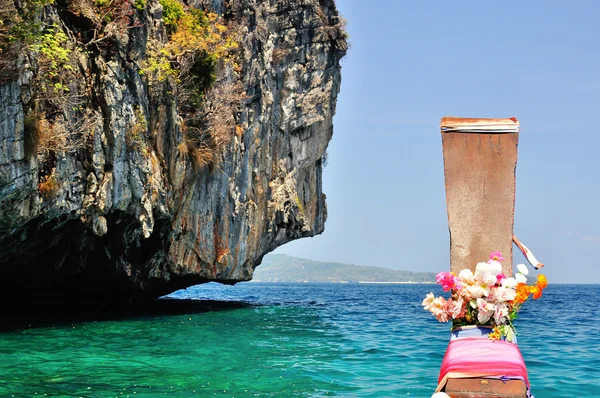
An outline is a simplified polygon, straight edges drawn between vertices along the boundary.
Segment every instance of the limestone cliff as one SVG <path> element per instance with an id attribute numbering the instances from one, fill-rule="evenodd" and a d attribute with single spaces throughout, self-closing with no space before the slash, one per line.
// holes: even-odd
<path id="1" fill-rule="evenodd" d="M 228 27 L 235 23 L 239 39 L 236 70 L 220 66 L 212 90 L 224 90 L 235 83 L 241 85 L 241 101 L 224 125 L 230 136 L 208 162 L 195 162 L 186 145 L 186 117 L 177 85 L 167 79 L 152 80 L 143 69 L 152 53 L 169 39 L 166 11 L 158 0 L 57 0 L 53 3 L 2 0 L 6 25 L 26 22 L 29 17 L 40 30 L 40 37 L 24 38 L 19 48 L 6 40 L 0 60 L 0 292 L 6 304 L 13 296 L 36 303 L 78 302 L 87 305 L 123 304 L 153 298 L 187 286 L 210 281 L 229 283 L 249 280 L 264 255 L 287 241 L 322 233 L 327 213 L 321 182 L 323 158 L 333 130 L 332 119 L 340 86 L 340 61 L 348 47 L 333 0 L 282 0 L 190 1 L 184 7 L 217 12 Z M 212 101 L 209 93 L 205 92 L 204 106 Z M 40 76 L 46 76 L 46 86 L 40 85 Z"/>

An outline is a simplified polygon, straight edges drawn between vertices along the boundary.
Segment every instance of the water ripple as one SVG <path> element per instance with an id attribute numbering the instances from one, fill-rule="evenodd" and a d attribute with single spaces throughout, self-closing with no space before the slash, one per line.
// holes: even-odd
<path id="1" fill-rule="evenodd" d="M 420 308 L 421 299 L 431 290 L 438 294 L 437 285 L 287 285 L 250 283 L 231 287 L 211 284 L 179 291 L 171 297 L 189 301 L 164 301 L 157 304 L 162 310 L 119 316 L 88 316 L 82 321 L 42 322 L 46 326 L 35 328 L 17 327 L 0 334 L 0 395 L 69 395 L 89 397 L 140 396 L 306 397 L 311 396 L 384 397 L 397 396 L 430 397 L 435 388 L 440 366 L 448 340 L 448 325 L 440 324 Z M 517 323 L 520 347 L 527 364 L 534 394 L 539 398 L 556 397 L 600 396 L 600 330 L 597 319 L 600 286 L 550 286 L 540 301 L 527 304 Z"/>

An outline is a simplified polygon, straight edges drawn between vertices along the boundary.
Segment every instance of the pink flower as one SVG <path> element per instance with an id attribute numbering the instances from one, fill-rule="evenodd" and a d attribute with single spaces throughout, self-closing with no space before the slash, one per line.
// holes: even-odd
<path id="1" fill-rule="evenodd" d="M 504 258 L 500 252 L 494 252 L 490 253 L 490 260 L 493 261 L 503 261 L 504 259 Z"/>
<path id="2" fill-rule="evenodd" d="M 485 299 L 480 298 L 477 299 L 478 317 L 478 323 L 485 324 L 489 320 L 494 313 L 496 308 L 493 304 L 486 301 Z"/>
<path id="3" fill-rule="evenodd" d="M 472 298 L 470 290 L 470 286 L 463 286 L 458 292 L 459 296 L 465 300 L 468 301 Z"/>
<path id="4" fill-rule="evenodd" d="M 436 275 L 436 283 L 441 285 L 444 291 L 448 291 L 456 287 L 457 279 L 455 275 L 453 273 L 449 272 L 441 272 Z"/>
<path id="5" fill-rule="evenodd" d="M 442 308 L 438 308 L 434 313 L 434 314 L 436 318 L 439 322 L 448 322 L 448 314 L 445 307 L 446 307 L 446 305 Z"/>
<path id="6" fill-rule="evenodd" d="M 506 320 L 508 316 L 508 306 L 505 304 L 498 304 L 496 307 L 494 314 L 494 320 L 496 324 L 496 325 L 500 325 L 504 323 Z"/>
<path id="7" fill-rule="evenodd" d="M 501 273 L 496 276 L 497 280 L 496 284 L 499 285 L 502 283 L 502 280 L 506 278 L 507 277 L 503 274 Z"/>
<path id="8" fill-rule="evenodd" d="M 427 310 L 433 314 L 439 322 L 448 322 L 449 318 L 449 315 L 447 310 L 451 303 L 452 299 L 447 300 L 442 297 L 434 297 L 433 293 L 429 293 L 423 301 L 422 304 L 425 310 Z"/>
<path id="9" fill-rule="evenodd" d="M 451 319 L 456 319 L 464 316 L 466 309 L 466 304 L 462 297 L 457 299 L 458 300 L 449 301 L 451 300 L 448 301 L 447 306 L 447 310 L 448 314 L 453 318 Z"/>

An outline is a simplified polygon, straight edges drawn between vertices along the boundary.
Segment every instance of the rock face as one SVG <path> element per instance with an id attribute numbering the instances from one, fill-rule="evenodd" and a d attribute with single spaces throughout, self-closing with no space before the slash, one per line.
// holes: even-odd
<path id="1" fill-rule="evenodd" d="M 76 303 L 88 306 L 118 305 L 151 299 L 188 286 L 211 281 L 230 283 L 249 280 L 264 255 L 287 241 L 322 233 L 327 214 L 321 180 L 324 155 L 333 130 L 332 119 L 340 86 L 340 61 L 347 48 L 333 0 L 286 0 L 200 1 L 194 6 L 210 8 L 240 22 L 242 34 L 240 75 L 246 98 L 232 128 L 232 139 L 213 167 L 196 167 L 182 149 L 183 135 L 177 100 L 166 85 L 151 86 L 140 70 L 150 39 L 166 41 L 162 7 L 157 0 L 148 0 L 137 14 L 137 25 L 113 34 L 106 49 L 81 52 L 69 86 L 69 99 L 82 98 L 54 121 L 51 132 L 67 143 L 59 150 L 31 149 L 31 129 L 40 134 L 50 127 L 33 123 L 27 112 L 32 106 L 31 84 L 43 65 L 29 52 L 15 57 L 15 71 L 0 79 L 0 263 L 3 303 L 15 298 L 30 305 Z M 78 40 L 76 25 L 84 22 L 87 2 L 79 1 L 66 7 L 62 2 L 44 7 L 42 18 L 60 27 L 72 41 Z M 132 145 L 132 130 L 138 132 Z"/>

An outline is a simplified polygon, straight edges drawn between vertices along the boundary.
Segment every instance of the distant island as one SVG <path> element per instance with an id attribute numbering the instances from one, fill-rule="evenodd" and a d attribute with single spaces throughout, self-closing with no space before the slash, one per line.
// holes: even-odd
<path id="1" fill-rule="evenodd" d="M 254 273 L 253 281 L 258 282 L 301 283 L 431 283 L 435 282 L 435 272 L 418 272 L 395 270 L 383 267 L 369 266 L 360 266 L 349 264 L 329 262 L 322 262 L 288 256 L 283 254 L 270 254 L 265 256 L 261 265 L 257 267 Z"/>

